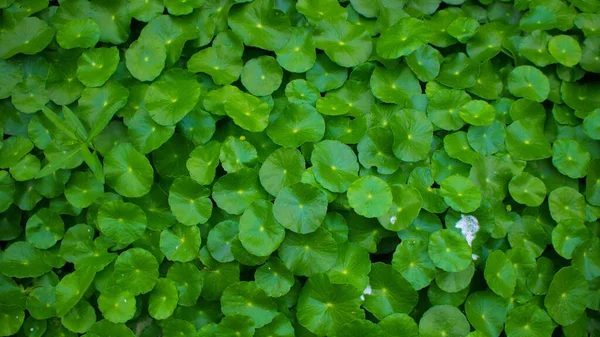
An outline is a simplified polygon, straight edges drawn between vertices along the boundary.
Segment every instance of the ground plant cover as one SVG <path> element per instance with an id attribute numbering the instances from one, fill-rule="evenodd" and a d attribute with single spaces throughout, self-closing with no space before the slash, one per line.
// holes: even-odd
<path id="1" fill-rule="evenodd" d="M 0 0 L 0 336 L 55 337 L 317 337 L 573 337 L 600 336 L 600 0 Z"/>

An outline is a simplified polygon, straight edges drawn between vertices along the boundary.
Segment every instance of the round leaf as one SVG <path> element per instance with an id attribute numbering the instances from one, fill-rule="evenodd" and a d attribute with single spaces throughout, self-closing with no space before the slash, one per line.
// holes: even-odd
<path id="1" fill-rule="evenodd" d="M 104 170 L 107 184 L 113 188 L 120 194 L 127 197 L 140 197 L 148 193 L 151 189 L 154 178 L 153 168 L 147 158 L 136 150 L 130 143 L 123 143 L 115 146 L 112 149 L 104 158 Z"/>
<path id="2" fill-rule="evenodd" d="M 64 223 L 60 216 L 49 209 L 41 209 L 28 219 L 26 226 L 26 234 L 27 240 L 35 247 L 41 249 L 47 249 L 55 245 L 57 241 L 62 238 L 65 230 L 64 227 Z"/>
<path id="3" fill-rule="evenodd" d="M 392 204 L 392 193 L 389 185 L 382 180 L 374 176 L 365 176 L 354 181 L 348 188 L 348 201 L 350 205 L 355 211 L 358 214 L 368 218 L 372 218 L 381 216 L 388 210 Z"/>
<path id="4" fill-rule="evenodd" d="M 397 23 L 396 23 L 384 31 L 382 33 L 377 43 L 377 54 L 383 58 L 388 59 L 395 59 L 409 54 L 429 41 L 431 33 L 427 25 L 423 21 L 410 17 L 400 19 Z"/>
<path id="5" fill-rule="evenodd" d="M 508 89 L 514 96 L 526 98 L 538 102 L 542 102 L 547 99 L 550 89 L 549 82 L 546 76 L 537 68 L 530 66 L 521 66 L 514 68 L 509 77 L 508 84 Z"/>
<path id="6" fill-rule="evenodd" d="M 131 248 L 119 255 L 114 266 L 114 272 L 119 288 L 124 291 L 130 291 L 135 295 L 147 293 L 153 289 L 155 285 L 159 275 L 158 269 L 159 265 L 155 257 L 147 250 L 139 248 Z"/>
<path id="7" fill-rule="evenodd" d="M 321 224 L 325 217 L 327 210 L 327 199 L 325 193 L 316 188 L 311 185 L 303 183 L 298 183 L 282 189 L 275 200 L 273 208 L 273 213 L 276 220 L 284 227 L 294 232 L 304 234 L 314 232 Z"/>
<path id="8" fill-rule="evenodd" d="M 257 329 L 271 322 L 277 313 L 277 308 L 275 302 L 267 296 L 267 294 L 253 282 L 239 282 L 231 285 L 225 289 L 221 298 L 221 306 L 223 312 L 226 316 L 234 314 L 242 314 L 251 317 Z"/>
<path id="9" fill-rule="evenodd" d="M 279 255 L 286 267 L 296 275 L 310 276 L 314 274 L 326 272 L 335 264 L 338 254 L 338 246 L 330 233 L 319 227 L 316 231 L 308 234 L 299 234 L 292 232 L 287 232 L 284 240 L 278 250 Z"/>
<path id="10" fill-rule="evenodd" d="M 274 217 L 273 206 L 271 202 L 264 200 L 258 200 L 251 205 L 243 214 L 240 219 L 239 226 L 239 239 L 246 250 L 251 253 L 258 256 L 268 256 L 279 247 L 285 236 L 285 230 Z"/>
<path id="11" fill-rule="evenodd" d="M 109 238 L 119 243 L 128 244 L 133 242 L 142 236 L 147 226 L 147 220 L 146 215 L 140 207 L 134 204 L 125 202 L 118 200 L 103 203 L 98 212 L 98 226 L 100 231 Z"/>
<path id="12" fill-rule="evenodd" d="M 396 157 L 403 161 L 413 162 L 425 159 L 428 155 L 433 137 L 433 128 L 431 123 L 422 112 L 411 109 L 404 109 L 394 114 L 390 123 L 391 128 L 394 135 L 393 151 Z"/>
<path id="13" fill-rule="evenodd" d="M 581 272 L 573 267 L 564 267 L 555 274 L 546 296 L 544 300 L 544 304 L 548 311 L 548 314 L 558 323 L 562 325 L 569 325 L 575 322 L 583 313 L 586 307 L 589 290 L 587 281 Z"/>
<path id="14" fill-rule="evenodd" d="M 580 46 L 578 42 L 572 37 L 567 35 L 559 35 L 553 37 L 548 43 L 548 49 L 551 55 L 558 61 L 563 65 L 567 67 L 572 67 L 579 63 L 582 55 L 582 51 Z"/>
<path id="15" fill-rule="evenodd" d="M 168 200 L 171 210 L 179 222 L 187 226 L 194 226 L 198 224 L 205 223 L 211 217 L 213 204 L 208 197 L 211 191 L 200 185 L 190 178 L 186 177 L 179 177 L 174 180 L 169 190 L 169 198 Z"/>
<path id="16" fill-rule="evenodd" d="M 428 252 L 431 259 L 436 266 L 448 272 L 458 272 L 467 268 L 470 264 L 472 260 L 471 252 L 471 248 L 465 238 L 455 231 L 447 229 L 435 231 L 429 238 Z"/>
<path id="17" fill-rule="evenodd" d="M 447 305 L 440 305 L 432 307 L 424 313 L 419 323 L 419 335 L 425 337 L 441 336 L 456 337 L 464 337 L 469 333 L 470 329 L 469 323 L 463 314 L 457 308 Z"/>
<path id="18" fill-rule="evenodd" d="M 252 94 L 256 96 L 264 96 L 269 95 L 279 88 L 282 82 L 283 72 L 276 60 L 272 57 L 268 56 L 262 56 L 251 60 L 246 63 L 241 74 L 241 81 L 245 88 Z"/>
<path id="19" fill-rule="evenodd" d="M 358 171 L 359 167 L 356 156 L 350 147 L 338 141 L 326 140 L 315 144 L 311 157 L 311 161 L 313 165 L 313 172 L 317 181 L 325 188 L 333 192 L 341 193 L 346 191 L 352 182 L 358 178 Z"/>
<path id="20" fill-rule="evenodd" d="M 457 211 L 465 213 L 469 213 L 475 211 L 480 205 L 482 198 L 479 188 L 473 184 L 470 180 L 460 175 L 453 175 L 443 180 L 441 186 L 440 195 L 443 197 L 447 204 Z"/>
<path id="21" fill-rule="evenodd" d="M 125 59 L 127 68 L 135 78 L 141 81 L 151 81 L 157 78 L 161 73 L 164 67 L 167 56 L 167 52 L 164 44 L 157 40 L 146 38 L 148 39 L 139 39 L 133 42 L 125 53 Z"/>
<path id="22" fill-rule="evenodd" d="M 195 106 L 200 95 L 201 89 L 200 85 L 196 80 L 194 74 L 181 69 L 172 69 L 162 74 L 148 89 L 144 101 L 144 106 L 154 120 L 159 124 L 167 126 L 175 124 L 185 117 Z"/>
<path id="23" fill-rule="evenodd" d="M 178 299 L 178 293 L 175 282 L 166 278 L 159 278 L 155 287 L 150 293 L 148 303 L 148 313 L 153 318 L 159 320 L 165 319 L 171 316 L 176 308 Z"/>

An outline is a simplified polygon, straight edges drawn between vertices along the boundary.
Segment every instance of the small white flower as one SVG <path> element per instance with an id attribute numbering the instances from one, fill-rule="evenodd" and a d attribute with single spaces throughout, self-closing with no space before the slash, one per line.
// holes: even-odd
<path id="1" fill-rule="evenodd" d="M 396 215 L 394 215 L 389 219 L 391 220 L 389 220 L 391 224 L 396 224 L 394 223 L 398 220 L 397 219 Z"/>
<path id="2" fill-rule="evenodd" d="M 462 235 L 464 236 L 470 246 L 472 246 L 472 242 L 475 240 L 476 234 L 480 228 L 478 221 L 474 216 L 461 214 L 461 219 L 456 223 L 455 227 L 461 230 Z"/>

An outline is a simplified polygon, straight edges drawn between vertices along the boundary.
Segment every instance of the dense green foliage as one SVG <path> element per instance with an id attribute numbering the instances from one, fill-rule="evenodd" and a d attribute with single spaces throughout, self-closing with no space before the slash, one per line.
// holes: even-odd
<path id="1" fill-rule="evenodd" d="M 600 336 L 600 0 L 0 0 L 0 336 L 173 337 L 415 337 L 567 337 Z"/>

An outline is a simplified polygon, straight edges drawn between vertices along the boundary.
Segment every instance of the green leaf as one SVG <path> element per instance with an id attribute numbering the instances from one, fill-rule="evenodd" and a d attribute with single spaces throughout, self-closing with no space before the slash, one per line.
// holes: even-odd
<path id="1" fill-rule="evenodd" d="M 306 234 L 297 234 L 293 232 L 287 232 L 284 240 L 278 250 L 279 256 L 288 269 L 296 275 L 310 276 L 319 273 L 327 272 L 335 263 L 338 255 L 338 248 L 336 243 L 331 234 L 322 228 L 318 228 L 316 231 Z"/>
<path id="2" fill-rule="evenodd" d="M 471 100 L 465 104 L 459 109 L 458 114 L 466 123 L 477 126 L 486 126 L 492 124 L 495 118 L 495 109 L 491 105 L 484 101 L 480 100 Z"/>
<path id="3" fill-rule="evenodd" d="M 395 313 L 388 316 L 381 320 L 378 324 L 384 332 L 390 335 L 395 336 L 418 337 L 418 326 L 411 317 L 406 314 Z"/>
<path id="4" fill-rule="evenodd" d="M 441 89 L 434 94 L 429 98 L 429 102 L 427 108 L 428 119 L 436 126 L 445 130 L 456 130 L 461 128 L 465 123 L 458 113 L 463 105 L 471 101 L 471 97 L 466 92 L 459 90 L 455 90 Z"/>
<path id="5" fill-rule="evenodd" d="M 434 232 L 429 238 L 428 253 L 433 263 L 438 267 L 449 272 L 458 272 L 467 268 L 470 264 L 472 260 L 471 249 L 466 239 L 456 231 L 448 229 L 444 229 Z"/>
<path id="6" fill-rule="evenodd" d="M 466 43 L 476 33 L 480 26 L 479 22 L 475 19 L 470 17 L 458 17 L 448 25 L 447 32 L 448 30 L 448 34 L 455 38 L 462 43 Z"/>
<path id="7" fill-rule="evenodd" d="M 102 292 L 98 298 L 98 306 L 104 317 L 108 320 L 114 323 L 124 323 L 133 318 L 136 311 L 136 301 L 134 296 L 129 292 L 119 292 L 116 291 L 112 292 Z"/>
<path id="8" fill-rule="evenodd" d="M 169 190 L 169 196 L 168 201 L 171 210 L 179 222 L 187 226 L 194 226 L 201 223 L 205 223 L 211 217 L 213 205 L 209 197 L 209 190 L 197 183 L 189 177 L 179 177 L 174 180 Z"/>
<path id="9" fill-rule="evenodd" d="M 63 326 L 67 327 L 70 331 L 76 332 L 83 333 L 87 332 L 90 328 L 96 321 L 96 313 L 94 309 L 88 301 L 82 300 L 66 314 L 61 318 L 61 322 Z"/>
<path id="10" fill-rule="evenodd" d="M 471 293 L 465 303 L 465 310 L 468 320 L 474 328 L 484 336 L 498 336 L 503 332 L 507 309 L 507 304 L 506 300 L 488 291 Z"/>
<path id="11" fill-rule="evenodd" d="M 15 108 L 20 111 L 26 113 L 34 113 L 42 109 L 46 103 L 50 100 L 45 84 L 45 79 L 39 76 L 33 75 L 29 75 L 21 82 L 16 85 L 12 94 L 11 101 Z"/>
<path id="12" fill-rule="evenodd" d="M 421 82 L 428 82 L 434 79 L 438 76 L 443 58 L 440 52 L 434 48 L 428 45 L 424 45 L 407 56 L 406 60 L 407 64 Z"/>
<path id="13" fill-rule="evenodd" d="M 453 175 L 443 180 L 441 186 L 440 195 L 442 196 L 447 204 L 455 210 L 465 213 L 469 213 L 474 211 L 479 207 L 482 200 L 480 189 L 476 186 L 468 179 L 459 175 Z"/>
<path id="14" fill-rule="evenodd" d="M 365 299 L 364 307 L 378 318 L 382 319 L 396 313 L 410 313 L 416 305 L 418 300 L 418 295 L 410 283 L 397 271 L 388 264 L 380 263 L 376 263 L 371 266 L 371 271 L 369 275 L 369 284 L 371 292 L 364 295 Z"/>
<path id="15" fill-rule="evenodd" d="M 185 0 L 166 0 L 164 2 L 166 7 L 170 14 L 175 15 L 186 15 L 192 13 L 193 9 L 200 8 L 204 4 L 205 0 L 195 0 L 189 1 Z"/>
<path id="16" fill-rule="evenodd" d="M 154 177 L 153 169 L 146 157 L 140 153 L 130 144 L 126 143 L 122 143 L 114 147 L 104 158 L 104 170 L 107 184 L 113 188 L 122 195 L 128 197 L 140 197 L 146 194 L 150 191 Z"/>
<path id="17" fill-rule="evenodd" d="M 257 200 L 249 208 L 245 210 L 240 219 L 239 226 L 239 239 L 244 247 L 251 253 L 258 256 L 268 256 L 278 248 L 285 236 L 285 230 L 282 226 L 276 219 L 272 203 L 265 200 Z"/>
<path id="18" fill-rule="evenodd" d="M 278 257 L 272 257 L 264 264 L 257 269 L 255 273 L 255 281 L 257 286 L 261 288 L 271 297 L 280 297 L 288 293 L 294 284 L 294 278 L 292 272 L 287 269 L 287 268 Z"/>
<path id="19" fill-rule="evenodd" d="M 16 334 L 20 329 L 25 319 L 25 312 L 21 309 L 17 307 L 13 306 L 3 306 L 2 310 L 3 312 L 2 318 L 0 320 L 1 327 L 0 330 L 0 334 L 3 336 L 10 336 Z"/>
<path id="20" fill-rule="evenodd" d="M 82 83 L 88 87 L 101 87 L 113 74 L 115 72 L 120 59 L 118 50 L 115 46 L 110 48 L 104 48 L 88 49 L 81 55 L 77 61 L 77 77 Z"/>
<path id="21" fill-rule="evenodd" d="M 573 267 L 565 267 L 558 271 L 554 276 L 549 288 L 548 293 L 544 300 L 544 304 L 548 310 L 548 314 L 558 323 L 562 325 L 568 325 L 574 323 L 583 313 L 586 307 L 589 290 L 587 281 L 581 272 Z"/>
<path id="22" fill-rule="evenodd" d="M 571 220 L 567 220 L 559 223 L 552 231 L 552 243 L 557 253 L 567 259 L 572 258 L 573 252 L 577 247 L 588 239 L 589 235 L 589 231 L 582 222 Z"/>
<path id="23" fill-rule="evenodd" d="M 400 166 L 400 160 L 396 158 L 392 151 L 393 135 L 390 130 L 382 127 L 370 127 L 365 136 L 358 144 L 357 148 L 359 161 L 362 166 L 367 168 L 376 167 L 378 172 L 382 174 L 390 174 L 396 171 Z"/>
<path id="24" fill-rule="evenodd" d="M 256 164 L 258 157 L 257 152 L 253 145 L 243 139 L 236 138 L 230 135 L 221 145 L 219 158 L 222 166 L 229 173 L 235 172 L 245 167 L 252 167 Z"/>
<path id="25" fill-rule="evenodd" d="M 431 36 L 431 33 L 428 27 L 423 21 L 408 17 L 409 18 L 403 18 L 390 27 L 383 31 L 377 43 L 377 54 L 385 59 L 392 59 L 407 55 L 428 42 Z"/>
<path id="26" fill-rule="evenodd" d="M 508 316 L 506 320 L 505 330 L 508 337 L 519 336 L 551 336 L 555 328 L 555 325 L 546 312 L 536 305 L 534 304 L 529 304 L 517 307 L 516 307 L 508 312 Z"/>
<path id="27" fill-rule="evenodd" d="M 403 106 L 410 102 L 413 96 L 421 94 L 421 87 L 419 82 L 409 67 L 402 66 L 391 70 L 386 69 L 382 67 L 377 67 L 371 76 L 370 83 L 374 96 L 386 103 L 394 103 Z"/>
<path id="28" fill-rule="evenodd" d="M 235 82 L 240 76 L 242 74 L 243 68 L 241 56 L 236 54 L 232 48 L 227 46 L 218 46 L 204 49 L 193 55 L 188 62 L 187 66 L 190 71 L 196 73 L 201 72 L 210 75 L 216 84 L 225 85 Z"/>
<path id="29" fill-rule="evenodd" d="M 509 153 L 518 159 L 527 160 L 538 160 L 548 158 L 552 155 L 552 151 L 550 145 L 544 136 L 543 131 L 540 127 L 532 122 L 523 119 L 519 119 L 508 126 L 506 132 L 506 147 Z"/>
<path id="30" fill-rule="evenodd" d="M 76 172 L 71 175 L 70 179 L 65 188 L 64 194 L 68 202 L 74 206 L 80 208 L 87 208 L 98 198 L 104 193 L 104 187 L 94 176 L 92 172 L 87 171 L 85 172 Z"/>
<path id="31" fill-rule="evenodd" d="M 114 265 L 114 274 L 117 284 L 121 290 L 131 292 L 135 295 L 148 293 L 153 289 L 157 281 L 159 274 L 158 269 L 159 265 L 155 257 L 147 250 L 140 248 L 130 248 L 119 255 Z"/>
<path id="32" fill-rule="evenodd" d="M 0 90 L 0 98 L 4 99 L 9 97 L 15 88 L 17 84 L 21 82 L 23 78 L 24 74 L 24 69 L 17 64 L 0 59 L 0 80 L 3 84 L 3 86 Z"/>
<path id="33" fill-rule="evenodd" d="M 295 332 L 293 327 L 289 319 L 282 313 L 278 313 L 272 321 L 268 324 L 259 329 L 256 330 L 255 337 L 265 337 L 269 336 L 282 337 L 293 337 Z"/>
<path id="34" fill-rule="evenodd" d="M 132 43 L 125 53 L 125 60 L 127 68 L 135 78 L 141 81 L 151 81 L 157 78 L 161 73 L 164 67 L 167 56 L 166 46 L 159 41 L 154 39 L 139 39 Z"/>
<path id="35" fill-rule="evenodd" d="M 425 159 L 428 153 L 433 137 L 433 128 L 431 122 L 426 118 L 424 114 L 416 110 L 410 109 L 402 109 L 394 114 L 390 122 L 390 126 L 394 135 L 393 153 L 396 157 L 403 161 L 413 162 Z"/>
<path id="36" fill-rule="evenodd" d="M 303 27 L 292 27 L 292 34 L 286 45 L 279 49 L 275 50 L 277 61 L 285 70 L 295 73 L 302 73 L 307 71 L 313 67 L 317 58 L 313 36 L 309 30 Z M 297 6 L 301 5 L 299 2 Z"/>
<path id="37" fill-rule="evenodd" d="M 225 220 L 215 225 L 210 231 L 207 238 L 207 244 L 206 246 L 212 257 L 217 261 L 223 263 L 234 261 L 235 258 L 231 251 L 231 243 L 238 234 L 238 223 L 231 220 Z"/>
<path id="38" fill-rule="evenodd" d="M 549 83 L 547 77 L 537 68 L 530 66 L 518 66 L 510 74 L 508 82 L 508 88 L 511 94 L 538 102 L 542 102 L 547 99 L 550 89 Z"/>
<path id="39" fill-rule="evenodd" d="M 181 69 L 172 69 L 162 74 L 148 89 L 144 101 L 145 108 L 154 120 L 159 124 L 167 126 L 175 124 L 185 117 L 194 107 L 200 95 L 201 90 L 200 86 L 192 73 Z"/>
<path id="40" fill-rule="evenodd" d="M 357 24 L 344 20 L 324 20 L 318 25 L 314 36 L 315 46 L 324 51 L 331 60 L 343 67 L 355 67 L 367 61 L 371 54 L 373 46 L 371 39 L 365 28 Z"/>
<path id="41" fill-rule="evenodd" d="M 169 269 L 167 273 L 167 278 L 175 282 L 178 290 L 178 304 L 182 306 L 192 306 L 196 304 L 200 295 L 203 285 L 203 279 L 201 274 L 197 267 L 190 263 L 174 263 Z"/>
<path id="42" fill-rule="evenodd" d="M 12 244 L 6 248 L 0 261 L 0 269 L 5 276 L 18 278 L 37 277 L 42 275 L 53 269 L 52 267 L 45 262 L 43 252 L 28 242 L 24 241 L 19 241 Z"/>
<path id="43" fill-rule="evenodd" d="M 542 203 L 546 196 L 546 187 L 543 182 L 543 181 L 528 173 L 522 173 L 514 177 L 510 181 L 508 187 L 511 195 L 515 201 L 530 207 L 537 207 Z"/>
<path id="44" fill-rule="evenodd" d="M 572 37 L 567 35 L 559 35 L 553 37 L 548 43 L 548 49 L 551 55 L 559 62 L 563 65 L 568 67 L 572 67 L 579 63 L 582 55 L 582 51 L 580 46 L 578 42 Z"/>
<path id="45" fill-rule="evenodd" d="M 65 276 L 56 286 L 56 312 L 58 317 L 63 316 L 77 304 L 83 296 L 92 282 L 96 274 L 94 271 L 89 268 L 81 268 Z"/>
<path id="46" fill-rule="evenodd" d="M 100 36 L 100 29 L 96 22 L 91 19 L 83 19 L 77 20 L 70 21 L 60 27 L 57 32 L 56 39 L 59 45 L 64 49 L 85 48 L 89 48 L 94 47 L 99 40 Z"/>
<path id="47" fill-rule="evenodd" d="M 314 107 L 304 103 L 297 104 L 295 103 L 289 103 L 284 109 L 274 120 L 270 122 L 266 130 L 268 136 L 277 144 L 286 147 L 291 147 L 296 148 L 307 142 L 317 142 L 323 138 L 325 131 L 325 122 L 323 118 Z"/>
<path id="48" fill-rule="evenodd" d="M 585 218 L 585 203 L 583 195 L 572 188 L 568 187 L 561 187 L 554 190 L 549 194 L 548 201 L 551 216 L 556 222 L 560 222 L 564 220 L 576 220 L 583 221 Z"/>
<path id="49" fill-rule="evenodd" d="M 234 336 L 232 335 L 243 337 L 253 337 L 255 330 L 254 323 L 251 317 L 241 314 L 233 314 L 223 318 L 214 331 L 214 336 L 219 337 Z"/>
<path id="50" fill-rule="evenodd" d="M 177 305 L 178 297 L 178 291 L 175 282 L 167 278 L 159 278 L 154 288 L 150 293 L 148 301 L 148 313 L 152 318 L 160 320 L 170 317 L 173 313 Z"/>
<path id="51" fill-rule="evenodd" d="M 43 21 L 36 17 L 25 17 L 19 21 L 16 25 L 7 29 L 0 34 L 0 58 L 7 59 L 20 53 L 28 55 L 36 54 L 43 50 L 53 39 L 54 35 L 54 30 Z"/>
<path id="52" fill-rule="evenodd" d="M 480 71 L 479 63 L 462 52 L 456 54 L 452 54 L 445 58 L 440 69 L 440 73 L 436 79 L 440 83 L 454 89 L 464 89 L 473 87 L 475 84 Z"/>
<path id="53" fill-rule="evenodd" d="M 270 154 L 262 165 L 259 172 L 259 176 L 262 186 L 271 194 L 277 196 L 282 189 L 292 185 L 300 181 L 305 168 L 305 161 L 300 152 L 295 149 L 281 148 Z"/>
<path id="54" fill-rule="evenodd" d="M 517 279 L 514 267 L 504 252 L 500 251 L 494 251 L 488 256 L 485 267 L 485 278 L 491 290 L 497 294 L 505 298 L 509 298 L 513 294 L 516 284 Z"/>
<path id="55" fill-rule="evenodd" d="M 443 335 L 453 337 L 465 336 L 469 333 L 470 329 L 469 323 L 463 314 L 457 308 L 447 305 L 440 305 L 432 307 L 424 313 L 419 323 L 419 336 L 430 337 Z"/>
<path id="56" fill-rule="evenodd" d="M 186 262 L 194 260 L 198 254 L 201 243 L 200 229 L 196 226 L 187 226 L 180 224 L 176 224 L 160 233 L 160 250 L 170 261 Z"/>
<path id="57" fill-rule="evenodd" d="M 428 286 L 435 276 L 436 270 L 436 266 L 433 262 L 428 253 L 428 241 L 422 241 L 404 240 L 397 246 L 393 256 L 392 265 L 396 270 L 400 272 L 405 279 L 410 282 L 415 290 L 419 290 Z"/>
<path id="58" fill-rule="evenodd" d="M 317 181 L 325 188 L 333 192 L 341 193 L 346 191 L 353 181 L 358 178 L 358 169 L 359 167 L 356 156 L 353 152 L 350 147 L 338 141 L 326 140 L 316 144 L 312 153 L 311 158 L 313 165 L 313 172 Z"/>
<path id="59" fill-rule="evenodd" d="M 299 13 L 305 16 L 311 23 L 316 24 L 326 19 L 332 19 L 334 20 L 347 18 L 347 12 L 344 7 L 341 6 L 339 2 L 332 0 L 319 1 L 313 0 L 299 0 L 296 6 Z"/>
<path id="60" fill-rule="evenodd" d="M 60 216 L 49 209 L 45 208 L 46 209 L 41 209 L 28 219 L 26 226 L 26 234 L 27 240 L 35 247 L 41 249 L 47 249 L 55 245 L 63 236 L 65 230 L 64 227 L 64 223 Z"/>
<path id="61" fill-rule="evenodd" d="M 583 178 L 587 173 L 591 157 L 584 147 L 574 140 L 562 138 L 555 141 L 552 148 L 552 163 L 558 170 L 561 173 L 572 178 Z"/>
<path id="62" fill-rule="evenodd" d="M 320 92 L 323 92 L 338 88 L 344 84 L 348 77 L 348 73 L 347 69 L 340 66 L 333 62 L 326 55 L 322 54 L 317 56 L 317 58 L 312 68 L 307 71 L 306 76 L 307 81 L 317 87 Z"/>
<path id="63" fill-rule="evenodd" d="M 325 193 L 314 187 L 308 184 L 301 183 L 297 183 L 281 190 L 274 202 L 273 211 L 276 220 L 284 227 L 294 232 L 304 234 L 313 232 L 318 228 L 325 217 L 327 210 L 327 201 Z"/>
<path id="64" fill-rule="evenodd" d="M 372 176 L 365 176 L 354 181 L 348 188 L 348 202 L 357 214 L 370 218 L 382 216 L 392 205 L 392 192 L 388 184 L 379 178 Z"/>
<path id="65" fill-rule="evenodd" d="M 269 95 L 279 88 L 282 82 L 283 72 L 276 60 L 272 57 L 266 56 L 261 56 L 245 63 L 241 76 L 241 81 L 245 88 L 252 94 L 256 96 L 264 96 Z"/>
<path id="66" fill-rule="evenodd" d="M 255 201 L 267 198 L 267 194 L 260 184 L 258 174 L 254 170 L 248 169 L 243 169 L 234 173 L 230 173 L 223 176 L 217 180 L 213 187 L 213 191 L 212 195 L 213 199 L 219 208 L 230 214 L 241 214 Z"/>
<path id="67" fill-rule="evenodd" d="M 242 92 L 238 90 L 234 95 L 224 103 L 224 111 L 234 122 L 234 123 L 242 128 L 251 132 L 262 132 L 268 125 L 269 114 L 272 108 L 267 102 L 247 93 Z"/>
<path id="68" fill-rule="evenodd" d="M 285 46 L 291 37 L 292 31 L 289 18 L 274 8 L 274 0 L 259 0 L 233 7 L 228 18 L 228 23 L 232 30 L 241 37 L 245 45 L 251 46 L 273 51 L 277 50 Z"/>
<path id="69" fill-rule="evenodd" d="M 326 276 L 321 274 L 310 278 L 305 285 L 299 295 L 297 310 L 297 315 L 298 323 L 305 327 L 312 333 L 320 335 L 329 335 L 340 329 L 345 323 L 356 319 L 360 319 L 364 318 L 364 313 L 360 308 L 361 301 L 360 296 L 360 291 L 349 285 L 341 285 L 331 284 Z"/>
<path id="70" fill-rule="evenodd" d="M 221 298 L 221 304 L 223 313 L 227 316 L 235 314 L 242 314 L 251 317 L 256 328 L 262 327 L 271 322 L 277 313 L 275 302 L 267 296 L 265 292 L 253 282 L 239 282 L 231 285 L 225 289 Z"/>
<path id="71" fill-rule="evenodd" d="M 140 207 L 131 203 L 126 203 L 119 200 L 103 203 L 98 212 L 98 227 L 101 232 L 109 238 L 119 243 L 125 244 L 129 244 L 141 237 L 145 230 L 147 225 L 146 215 Z"/>

